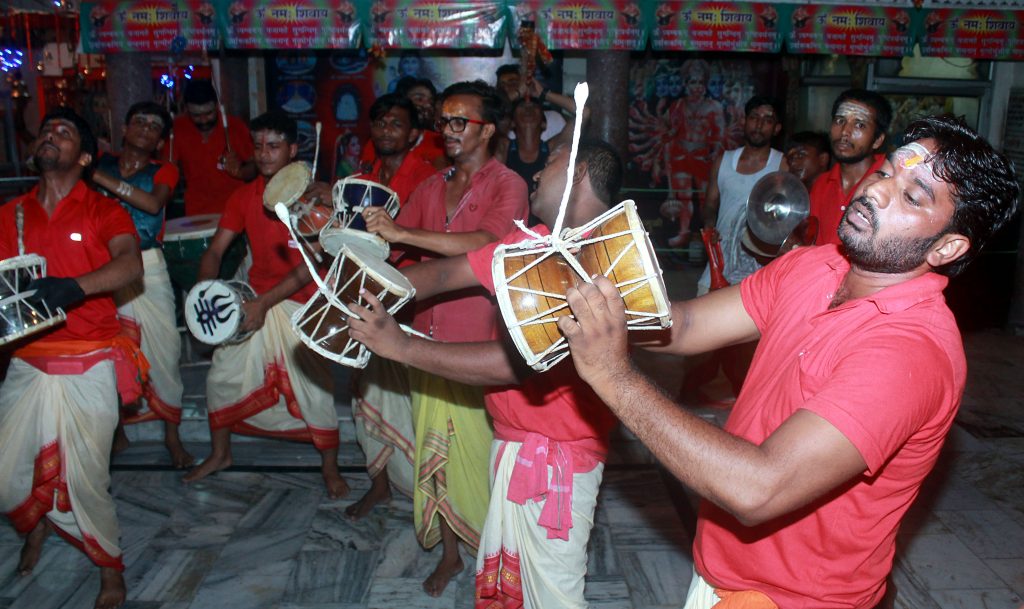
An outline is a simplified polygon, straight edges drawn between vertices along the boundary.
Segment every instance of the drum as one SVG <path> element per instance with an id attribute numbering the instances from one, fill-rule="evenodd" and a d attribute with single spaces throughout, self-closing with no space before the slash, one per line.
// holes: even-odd
<path id="1" fill-rule="evenodd" d="M 305 344 L 324 357 L 354 368 L 365 368 L 371 354 L 367 348 L 348 336 L 348 318 L 352 316 L 348 303 L 366 304 L 359 291 L 365 289 L 377 297 L 389 313 L 394 313 L 414 296 L 415 290 L 404 276 L 374 253 L 350 244 L 346 244 L 341 247 L 324 280 L 329 293 L 319 291 L 294 314 L 291 320 L 293 328 Z"/>
<path id="2" fill-rule="evenodd" d="M 251 331 L 244 332 L 239 329 L 246 318 L 241 303 L 256 299 L 256 294 L 248 284 L 240 281 L 205 280 L 196 284 L 189 292 L 185 302 L 184 315 L 187 327 L 193 336 L 202 343 L 210 345 L 233 344 L 242 342 L 251 336 Z"/>
<path id="3" fill-rule="evenodd" d="M 564 248 L 557 247 L 547 239 L 498 246 L 492 261 L 492 273 L 501 314 L 516 346 L 528 364 L 536 370 L 545 371 L 568 355 L 568 346 L 556 323 L 559 317 L 571 314 L 565 296 L 568 289 L 599 273 L 612 280 L 625 302 L 629 330 L 668 328 L 671 324 L 671 313 L 662 274 L 648 236 L 637 214 L 634 202 L 627 200 L 585 225 L 565 232 L 562 240 Z"/>
<path id="4" fill-rule="evenodd" d="M 329 254 L 335 257 L 343 244 L 350 244 L 376 251 L 379 258 L 386 259 L 390 253 L 389 245 L 383 238 L 367 232 L 362 212 L 371 207 L 383 208 L 392 218 L 397 216 L 400 206 L 397 194 L 389 188 L 377 183 L 357 178 L 345 178 L 337 181 L 332 188 L 332 200 L 334 212 L 330 222 L 320 233 L 320 242 L 323 249 Z"/>
<path id="5" fill-rule="evenodd" d="M 296 223 L 296 232 L 305 237 L 315 236 L 332 220 L 333 210 L 318 198 L 304 199 L 303 196 L 312 181 L 312 172 L 310 166 L 302 161 L 296 161 L 287 165 L 277 172 L 266 185 L 263 196 L 264 206 L 274 214 L 277 203 L 283 203 L 289 210 Z"/>
<path id="6" fill-rule="evenodd" d="M 181 291 L 188 291 L 195 285 L 199 269 L 199 262 L 216 231 L 220 218 L 218 213 L 183 217 L 170 220 L 166 223 L 163 245 L 163 250 L 171 280 Z M 226 279 L 233 277 L 246 254 L 245 240 L 240 237 L 235 239 L 223 256 L 219 277 Z"/>
<path id="7" fill-rule="evenodd" d="M 46 276 L 46 259 L 32 253 L 0 261 L 0 346 L 4 345 L 63 322 L 66 318 L 65 314 L 60 308 L 52 309 L 44 302 L 30 299 L 36 292 L 27 290 L 27 286 L 35 279 Z"/>

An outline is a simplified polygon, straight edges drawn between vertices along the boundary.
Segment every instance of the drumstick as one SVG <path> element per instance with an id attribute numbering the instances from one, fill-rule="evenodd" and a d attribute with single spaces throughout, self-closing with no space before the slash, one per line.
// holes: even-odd
<path id="1" fill-rule="evenodd" d="M 291 221 L 291 217 L 287 207 L 282 203 L 278 202 L 275 206 L 274 210 L 279 220 L 284 223 L 295 241 L 300 244 L 299 251 L 318 288 L 322 290 L 325 295 L 330 294 L 329 288 L 323 282 L 310 258 L 306 253 L 302 245 L 303 239 L 297 234 Z M 318 262 L 322 262 L 322 260 L 317 252 L 311 250 Z"/>
<path id="2" fill-rule="evenodd" d="M 315 140 L 315 146 L 314 159 L 312 169 L 312 174 L 314 181 L 318 168 L 318 159 L 320 148 L 320 144 L 322 125 L 322 121 L 317 121 L 315 124 L 315 131 L 316 135 Z"/>
<path id="3" fill-rule="evenodd" d="M 559 212 L 551 234 L 555 241 L 560 240 L 560 234 L 572 185 L 582 126 L 584 107 L 589 94 L 589 88 L 587 82 L 577 83 L 574 92 L 574 99 L 576 106 L 576 111 L 571 151 L 567 171 L 567 181 L 560 205 Z"/>
<path id="4" fill-rule="evenodd" d="M 221 103 L 219 106 L 223 128 L 225 133 L 225 145 L 229 153 L 232 149 L 228 135 L 228 118 L 223 104 Z"/>
<path id="5" fill-rule="evenodd" d="M 16 227 L 17 237 L 18 255 L 22 257 L 25 253 L 25 250 L 23 237 L 24 215 L 23 207 L 21 201 L 18 201 L 16 205 Z"/>

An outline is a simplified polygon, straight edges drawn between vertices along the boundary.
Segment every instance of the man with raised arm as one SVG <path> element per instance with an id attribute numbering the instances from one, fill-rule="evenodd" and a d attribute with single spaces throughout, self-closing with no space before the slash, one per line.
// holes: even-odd
<path id="1" fill-rule="evenodd" d="M 874 608 L 884 594 L 895 551 L 895 537 L 903 517 L 935 463 L 957 411 L 967 374 L 961 337 L 941 291 L 1016 210 L 1020 191 L 1011 162 L 956 118 L 925 118 L 909 125 L 903 145 L 859 185 L 838 229 L 845 250 L 832 245 L 800 248 L 771 263 L 739 284 L 690 301 L 674 303 L 669 351 L 689 354 L 760 338 L 750 373 L 724 430 L 677 407 L 634 367 L 628 355 L 623 300 L 603 277 L 567 294 L 574 316 L 558 319 L 580 375 L 677 478 L 703 497 L 694 544 L 695 568 L 685 609 L 745 606 L 829 609 Z"/>
<path id="2" fill-rule="evenodd" d="M 544 608 L 586 608 L 583 592 L 587 561 L 586 551 L 614 417 L 581 381 L 567 360 L 540 375 L 524 369 L 522 358 L 493 334 L 486 342 L 440 343 L 407 336 L 375 305 L 372 311 L 361 307 L 357 312 L 364 321 L 353 319 L 351 335 L 381 355 L 460 382 L 485 386 L 485 404 L 494 424 L 495 438 L 491 447 L 490 501 L 476 566 L 477 606 Z M 616 152 L 603 141 L 583 141 L 579 147 L 564 223 L 566 227 L 580 227 L 599 217 L 615 200 L 622 181 L 622 165 Z M 465 255 L 432 261 L 402 269 L 417 290 L 418 299 L 479 286 L 495 292 L 490 263 L 498 243 L 492 243 Z M 538 186 L 531 198 L 531 211 L 545 223 L 534 227 L 539 234 L 548 234 L 556 219 L 568 176 L 570 149 L 564 145 L 554 150 L 546 167 L 537 176 Z M 518 243 L 531 237 L 518 229 L 505 237 L 501 243 Z"/>
<path id="3" fill-rule="evenodd" d="M 187 483 L 200 479 L 232 465 L 231 436 L 233 432 L 311 442 L 320 454 L 322 475 L 329 498 L 345 497 L 349 489 L 338 470 L 337 457 L 339 445 L 338 423 L 333 396 L 333 382 L 326 360 L 302 344 L 290 323 L 291 316 L 317 289 L 286 226 L 262 202 L 267 182 L 297 156 L 297 129 L 295 121 L 281 112 L 268 112 L 252 120 L 251 131 L 260 177 L 236 191 L 229 199 L 220 224 L 200 262 L 198 281 L 217 278 L 224 253 L 239 233 L 246 232 L 253 252 L 253 265 L 248 277 L 257 299 L 243 303 L 244 319 L 240 329 L 255 332 L 242 343 L 220 345 L 215 351 L 207 379 L 207 398 L 211 436 L 211 454 L 183 478 Z"/>
<path id="4" fill-rule="evenodd" d="M 154 159 L 155 155 L 164 145 L 171 131 L 171 117 L 162 106 L 153 102 L 140 102 L 130 107 L 126 115 L 123 148 L 121 156 L 105 155 L 100 158 L 91 180 L 107 195 L 119 201 L 132 218 L 139 236 L 145 277 L 114 294 L 123 328 L 138 342 L 149 363 L 149 375 L 138 404 L 123 414 L 123 423 L 135 423 L 157 419 L 163 421 L 166 445 L 174 468 L 186 468 L 195 460 L 184 448 L 178 432 L 180 422 L 183 387 L 180 370 L 181 341 L 177 328 L 174 294 L 161 248 L 164 231 L 165 207 L 173 195 L 179 176 L 176 165 Z M 115 452 L 127 447 L 128 439 L 120 424 L 115 439 Z"/>
<path id="5" fill-rule="evenodd" d="M 515 219 L 525 220 L 528 209 L 526 182 L 492 156 L 491 147 L 502 105 L 494 88 L 481 81 L 455 83 L 445 90 L 436 128 L 443 136 L 446 154 L 454 163 L 450 169 L 435 174 L 415 190 L 395 221 L 381 210 L 371 209 L 365 215 L 368 230 L 388 240 L 400 255 L 419 260 L 464 254 L 496 240 L 513 229 Z M 487 508 L 487 456 L 493 434 L 483 408 L 482 390 L 413 369 L 409 370 L 416 436 L 416 485 L 414 491 L 414 519 L 418 541 L 427 549 L 442 541 L 443 553 L 436 570 L 423 583 L 426 593 L 439 597 L 450 580 L 464 568 L 457 549 L 459 538 L 475 553 Z M 413 328 L 441 341 L 469 341 L 489 339 L 496 320 L 496 306 L 482 289 L 418 302 Z"/>
<path id="6" fill-rule="evenodd" d="M 0 395 L 0 511 L 5 512 L 18 532 L 27 535 L 17 568 L 19 575 L 29 575 L 39 560 L 44 540 L 51 528 L 81 550 L 100 568 L 100 587 L 95 609 L 112 609 L 122 605 L 126 595 L 115 505 L 110 493 L 109 457 L 118 417 L 119 390 L 127 402 L 140 394 L 139 377 L 146 365 L 136 343 L 121 335 L 112 293 L 141 278 L 143 270 L 135 228 L 129 215 L 115 202 L 88 188 L 81 176 L 92 165 L 98 146 L 85 120 L 69 109 L 59 107 L 43 118 L 38 137 L 32 146 L 34 163 L 40 172 L 39 184 L 31 192 L 0 207 L 0 260 L 19 255 L 19 240 L 27 253 L 40 255 L 47 261 L 47 277 L 32 282 L 34 297 L 67 312 L 66 323 L 17 344 Z"/>

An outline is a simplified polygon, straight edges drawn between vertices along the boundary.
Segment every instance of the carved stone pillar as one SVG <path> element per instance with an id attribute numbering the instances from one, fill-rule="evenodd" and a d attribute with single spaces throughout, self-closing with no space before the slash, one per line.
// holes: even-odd
<path id="1" fill-rule="evenodd" d="M 107 97 L 111 113 L 111 144 L 115 150 L 120 151 L 124 130 L 124 120 L 128 110 L 136 102 L 153 100 L 152 79 L 150 63 L 151 59 L 148 53 L 125 52 L 106 55 L 106 77 Z"/>
<path id="2" fill-rule="evenodd" d="M 586 52 L 586 74 L 590 96 L 586 106 L 590 109 L 588 133 L 607 141 L 616 148 L 622 157 L 626 158 L 628 139 L 629 69 L 630 54 L 625 51 L 610 51 L 602 50 Z"/>

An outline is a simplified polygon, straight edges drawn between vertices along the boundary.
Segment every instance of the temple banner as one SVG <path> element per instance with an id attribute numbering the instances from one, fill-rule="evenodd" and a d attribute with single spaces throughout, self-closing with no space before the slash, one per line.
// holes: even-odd
<path id="1" fill-rule="evenodd" d="M 446 49 L 484 48 L 491 49 L 501 49 L 505 41 L 505 16 L 504 3 L 496 0 L 464 0 L 449 2 L 439 2 L 428 0 L 374 0 L 369 7 L 369 42 L 383 48 Z"/>
<path id="2" fill-rule="evenodd" d="M 1008 11 L 957 9 L 937 9 L 927 11 L 923 19 L 923 26 L 920 41 L 922 56 L 949 56 L 999 60 L 1024 60 L 1024 12 Z"/>
<path id="3" fill-rule="evenodd" d="M 911 56 L 915 37 L 915 25 L 910 11 L 895 7 L 836 5 L 790 5 L 786 7 L 788 25 L 787 48 L 791 53 L 819 53 L 866 56 Z"/>
<path id="4" fill-rule="evenodd" d="M 535 33 L 548 49 L 585 50 L 643 50 L 646 44 L 647 26 L 638 2 L 625 0 L 579 0 L 572 2 L 561 0 L 509 0 L 513 28 L 512 45 L 518 49 Z"/>
<path id="5" fill-rule="evenodd" d="M 655 50 L 704 51 L 731 51 L 775 53 L 781 49 L 782 34 L 779 29 L 780 24 L 779 15 L 773 5 L 768 3 L 683 1 L 672 0 L 653 3 L 653 24 L 651 28 L 651 46 Z"/>
<path id="6" fill-rule="evenodd" d="M 211 3 L 205 0 L 155 0 L 140 2 L 136 0 L 106 0 L 97 2 L 83 2 L 80 13 L 81 39 L 84 50 L 89 53 L 104 53 L 121 51 L 176 53 L 213 48 L 219 45 L 219 32 L 216 26 L 217 10 L 227 6 L 226 2 Z"/>
<path id="7" fill-rule="evenodd" d="M 232 0 L 229 7 L 227 0 L 222 0 L 226 10 L 218 11 L 217 20 L 225 35 L 226 47 L 238 49 L 351 49 L 361 45 L 361 29 L 355 5 L 345 0 Z"/>

